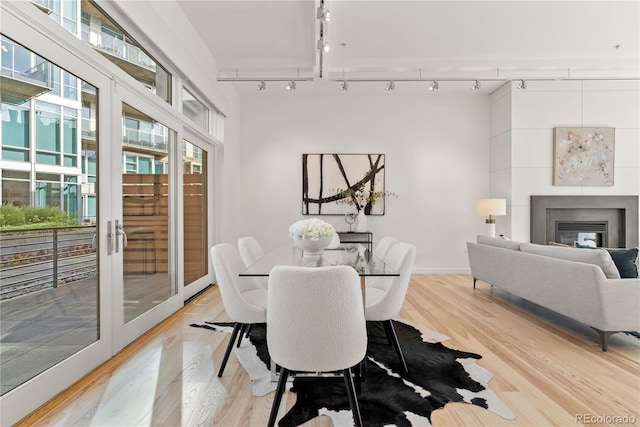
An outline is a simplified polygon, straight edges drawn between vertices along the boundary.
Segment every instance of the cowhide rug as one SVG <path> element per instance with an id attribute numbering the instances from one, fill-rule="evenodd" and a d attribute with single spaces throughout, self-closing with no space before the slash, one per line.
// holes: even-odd
<path id="1" fill-rule="evenodd" d="M 447 337 L 422 327 L 417 328 L 406 323 L 393 321 L 409 370 L 409 374 L 402 374 L 394 347 L 387 341 L 382 324 L 368 321 L 368 347 L 366 365 L 366 376 L 358 396 L 363 422 L 367 427 L 399 426 L 431 426 L 430 419 L 433 411 L 443 407 L 449 402 L 467 402 L 487 409 L 507 419 L 514 419 L 514 413 L 487 387 L 492 374 L 475 363 L 481 356 L 477 354 L 451 349 L 440 344 Z M 343 381 L 329 382 L 312 382 L 308 380 L 295 379 L 289 389 L 298 394 L 293 408 L 279 422 L 280 427 L 297 426 L 321 414 L 331 417 L 335 426 L 352 426 L 353 422 Z M 271 381 L 271 374 L 269 370 L 265 324 L 253 326 L 249 339 L 244 338 L 240 348 L 235 348 L 236 355 L 253 382 L 253 395 L 261 396 L 275 390 L 277 384 Z M 190 325 L 228 333 L 232 332 L 232 324 L 223 322 L 203 322 Z"/>

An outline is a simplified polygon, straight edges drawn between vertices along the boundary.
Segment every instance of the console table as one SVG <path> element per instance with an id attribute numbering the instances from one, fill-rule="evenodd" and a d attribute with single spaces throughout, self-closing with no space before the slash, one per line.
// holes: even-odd
<path id="1" fill-rule="evenodd" d="M 350 232 L 344 231 L 338 231 L 337 233 L 340 239 L 341 246 L 349 244 L 361 244 L 365 245 L 368 254 L 372 254 L 373 248 L 373 237 L 372 232 L 358 232 L 354 231 Z"/>

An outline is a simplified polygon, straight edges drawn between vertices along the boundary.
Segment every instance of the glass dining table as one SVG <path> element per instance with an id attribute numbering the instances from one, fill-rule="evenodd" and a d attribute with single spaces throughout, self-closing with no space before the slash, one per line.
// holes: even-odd
<path id="1" fill-rule="evenodd" d="M 280 265 L 314 267 L 320 267 L 342 265 L 350 265 L 355 269 L 360 277 L 360 281 L 363 300 L 363 303 L 366 307 L 365 294 L 366 278 L 377 277 L 388 277 L 399 276 L 400 274 L 380 259 L 357 245 L 350 245 L 344 248 L 336 249 L 325 249 L 320 255 L 312 255 L 304 254 L 302 250 L 291 243 L 284 243 L 269 251 L 260 259 L 239 273 L 240 277 L 268 277 L 272 268 Z M 335 378 L 335 373 L 294 373 L 290 378 Z M 359 370 L 354 374 L 358 381 L 362 381 L 365 375 L 365 360 L 359 364 Z M 277 383 L 279 371 L 275 364 L 271 361 L 271 380 Z"/>
<path id="2" fill-rule="evenodd" d="M 341 265 L 350 265 L 356 270 L 360 277 L 361 288 L 363 297 L 363 303 L 365 303 L 365 295 L 366 278 L 371 277 L 390 277 L 401 275 L 381 259 L 360 249 L 355 245 L 337 249 L 326 249 L 319 255 L 304 254 L 302 250 L 291 243 L 284 243 L 269 251 L 260 259 L 239 273 L 240 277 L 268 277 L 272 268 L 281 265 L 292 266 L 321 267 Z"/>

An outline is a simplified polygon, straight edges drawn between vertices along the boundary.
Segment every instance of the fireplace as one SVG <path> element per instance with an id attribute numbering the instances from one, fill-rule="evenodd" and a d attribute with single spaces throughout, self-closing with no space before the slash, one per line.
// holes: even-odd
<path id="1" fill-rule="evenodd" d="M 604 247 L 608 247 L 608 223 L 605 221 L 559 221 L 555 223 L 555 242 L 563 244 L 567 244 L 573 246 Z"/>
<path id="2" fill-rule="evenodd" d="M 546 244 L 554 242 L 574 245 L 575 241 L 587 246 L 608 247 L 634 247 L 638 246 L 639 223 L 638 218 L 638 196 L 531 196 L 531 243 Z"/>

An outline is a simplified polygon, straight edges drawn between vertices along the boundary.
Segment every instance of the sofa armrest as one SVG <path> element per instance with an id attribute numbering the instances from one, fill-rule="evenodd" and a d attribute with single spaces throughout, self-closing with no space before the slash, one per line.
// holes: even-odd
<path id="1" fill-rule="evenodd" d="M 598 289 L 602 306 L 604 324 L 601 329 L 605 331 L 640 331 L 640 279 L 606 279 L 600 283 Z"/>

